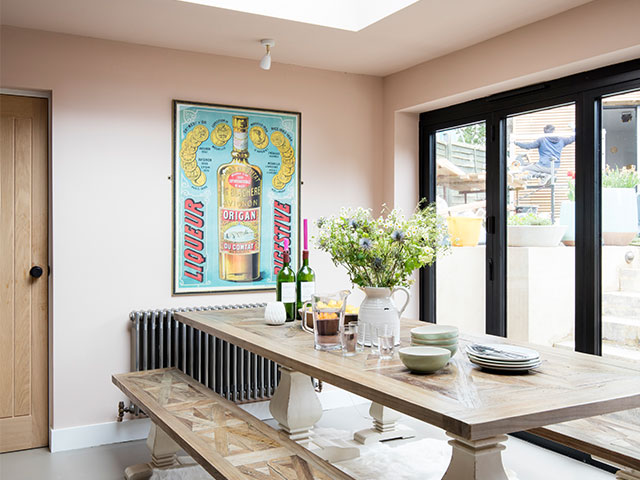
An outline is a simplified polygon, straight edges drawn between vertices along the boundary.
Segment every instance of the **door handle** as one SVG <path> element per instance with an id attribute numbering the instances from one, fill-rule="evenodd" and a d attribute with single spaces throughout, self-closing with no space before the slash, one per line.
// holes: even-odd
<path id="1" fill-rule="evenodd" d="M 43 269 L 39 266 L 34 266 L 29 270 L 29 274 L 34 278 L 38 278 L 41 277 L 43 273 Z"/>

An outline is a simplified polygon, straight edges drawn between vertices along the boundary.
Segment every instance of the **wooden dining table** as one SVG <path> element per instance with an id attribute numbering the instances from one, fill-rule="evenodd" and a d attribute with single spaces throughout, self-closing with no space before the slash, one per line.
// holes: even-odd
<path id="1" fill-rule="evenodd" d="M 276 327 L 265 324 L 263 307 L 246 309 L 175 313 L 178 320 L 197 329 L 276 362 L 281 366 L 280 384 L 271 401 L 271 412 L 284 431 L 294 440 L 305 440 L 322 411 L 309 377 L 318 379 L 371 400 L 373 404 L 402 413 L 446 430 L 453 448 L 451 460 L 443 479 L 507 480 L 501 456 L 508 434 L 557 423 L 640 407 L 640 371 L 636 366 L 605 358 L 554 348 L 515 342 L 501 337 L 460 335 L 460 349 L 444 368 L 432 374 L 420 375 L 411 373 L 396 356 L 390 360 L 381 360 L 368 349 L 349 358 L 340 353 L 315 350 L 313 336 L 300 328 L 300 320 Z M 534 348 L 540 352 L 542 366 L 525 374 L 500 374 L 483 370 L 472 364 L 464 353 L 465 345 L 472 343 L 505 343 Z M 409 345 L 411 327 L 429 325 L 415 320 L 401 319 L 401 345 Z M 384 414 L 380 413 L 373 421 L 379 430 L 385 430 Z"/>

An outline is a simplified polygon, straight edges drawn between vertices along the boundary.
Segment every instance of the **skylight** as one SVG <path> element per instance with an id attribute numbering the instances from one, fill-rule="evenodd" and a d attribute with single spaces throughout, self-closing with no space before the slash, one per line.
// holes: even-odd
<path id="1" fill-rule="evenodd" d="M 277 18 L 356 32 L 363 29 L 376 22 L 416 2 L 417 0 L 306 0 L 179 0 L 181 1 Z"/>

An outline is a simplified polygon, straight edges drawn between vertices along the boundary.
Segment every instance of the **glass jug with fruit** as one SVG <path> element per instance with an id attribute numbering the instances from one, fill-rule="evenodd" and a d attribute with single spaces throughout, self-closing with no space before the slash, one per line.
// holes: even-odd
<path id="1" fill-rule="evenodd" d="M 340 333 L 344 324 L 344 319 L 346 307 L 346 299 L 351 292 L 348 290 L 343 290 L 333 294 L 319 295 L 312 295 L 312 301 L 304 303 L 302 315 L 303 321 L 301 322 L 303 330 L 314 334 L 314 345 L 316 350 L 337 350 L 341 349 Z M 309 328 L 306 321 L 308 311 L 310 306 L 313 317 L 313 327 Z"/>

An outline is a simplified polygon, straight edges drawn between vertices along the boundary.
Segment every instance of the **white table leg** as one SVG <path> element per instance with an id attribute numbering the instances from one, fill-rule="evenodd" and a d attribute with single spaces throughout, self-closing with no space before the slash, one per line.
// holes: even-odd
<path id="1" fill-rule="evenodd" d="M 389 408 L 374 402 L 372 402 L 369 412 L 373 419 L 373 428 L 366 429 L 359 431 L 354 434 L 354 441 L 365 445 L 384 440 L 411 438 L 415 436 L 415 432 L 407 427 L 403 426 L 399 428 L 397 422 L 401 417 L 401 414 Z"/>
<path id="2" fill-rule="evenodd" d="M 281 374 L 280 382 L 270 402 L 269 410 L 283 431 L 293 440 L 303 445 L 320 457 L 330 462 L 352 459 L 359 456 L 359 448 L 345 444 L 343 441 L 336 441 L 312 437 L 312 428 L 322 415 L 322 407 L 309 376 L 282 366 L 280 370 Z"/>
<path id="3" fill-rule="evenodd" d="M 293 440 L 303 444 L 308 443 L 311 434 L 311 430 L 314 425 L 322 416 L 322 407 L 308 375 L 280 366 L 281 375 L 280 382 L 270 402 L 269 409 L 274 418 L 285 433 Z"/>
<path id="4" fill-rule="evenodd" d="M 147 480 L 151 475 L 154 468 L 160 468 L 164 469 L 168 468 L 182 466 L 176 455 L 180 448 L 163 430 L 157 427 L 155 423 L 152 423 L 146 444 L 151 451 L 152 462 L 130 466 L 125 469 L 125 478 L 128 480 Z"/>
<path id="5" fill-rule="evenodd" d="M 507 447 L 502 444 L 508 437 L 503 435 L 477 440 L 468 440 L 448 432 L 447 433 L 453 440 L 448 441 L 452 448 L 452 457 L 448 468 L 442 480 L 509 480 L 504 469 L 500 452 Z"/>

